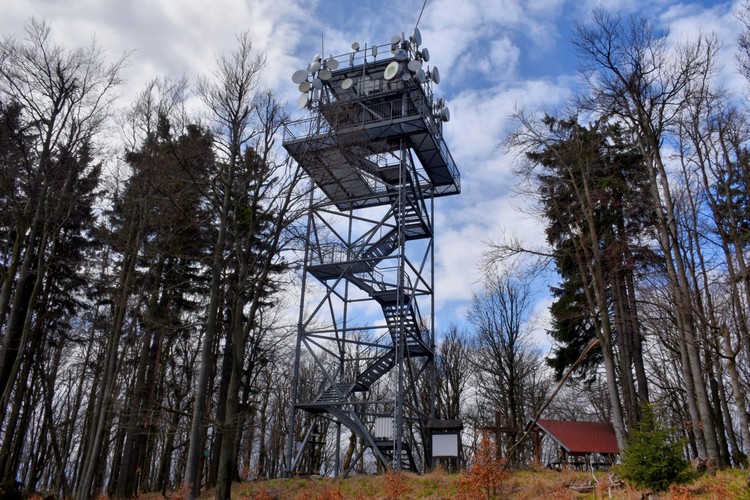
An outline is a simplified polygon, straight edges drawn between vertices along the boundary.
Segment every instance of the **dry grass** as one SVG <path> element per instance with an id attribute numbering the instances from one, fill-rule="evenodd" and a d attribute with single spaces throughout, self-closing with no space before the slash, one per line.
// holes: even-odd
<path id="1" fill-rule="evenodd" d="M 461 485 L 465 482 L 465 474 L 448 474 L 441 470 L 430 474 L 418 476 L 410 473 L 390 474 L 378 476 L 357 476 L 346 479 L 321 478 L 317 479 L 301 478 L 248 482 L 235 485 L 232 497 L 238 499 L 277 500 L 290 500 L 427 499 L 432 500 L 453 499 L 478 500 L 487 498 L 485 490 L 479 489 L 468 490 Z M 635 489 L 626 485 L 615 486 L 608 473 L 597 473 L 595 482 L 590 473 L 569 471 L 557 472 L 544 469 L 512 472 L 507 474 L 492 498 L 505 500 L 516 499 L 572 500 L 581 499 L 609 499 L 636 500 L 647 497 L 650 492 Z M 687 499 L 719 500 L 740 499 L 750 500 L 750 491 L 747 487 L 747 471 L 729 470 L 719 472 L 715 477 L 705 476 L 686 486 L 673 486 L 670 491 L 659 494 L 658 498 L 670 500 Z M 570 486 L 581 488 L 590 485 L 590 492 L 577 491 Z M 206 492 L 201 498 L 213 498 L 213 492 Z"/>

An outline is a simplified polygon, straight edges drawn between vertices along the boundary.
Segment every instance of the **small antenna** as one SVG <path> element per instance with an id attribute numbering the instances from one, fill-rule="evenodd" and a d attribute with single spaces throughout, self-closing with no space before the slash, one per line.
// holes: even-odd
<path id="1" fill-rule="evenodd" d="M 422 8 L 418 17 L 417 21 L 415 25 L 415 30 L 418 26 L 425 8 L 427 3 L 427 0 L 424 0 Z"/>

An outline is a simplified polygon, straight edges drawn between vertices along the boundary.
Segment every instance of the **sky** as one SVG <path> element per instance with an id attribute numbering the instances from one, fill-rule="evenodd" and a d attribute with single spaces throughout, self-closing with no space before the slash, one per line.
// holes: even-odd
<path id="1" fill-rule="evenodd" d="M 262 83 L 288 104 L 290 113 L 302 117 L 294 105 L 299 94 L 290 77 L 295 70 L 305 67 L 315 53 L 338 54 L 348 52 L 352 43 L 385 44 L 393 34 L 410 33 L 418 20 L 424 47 L 429 47 L 432 65 L 440 68 L 441 82 L 435 93 L 446 98 L 452 120 L 443 127 L 447 143 L 461 172 L 462 194 L 436 201 L 436 328 L 438 332 L 453 324 L 466 325 L 466 312 L 473 293 L 479 290 L 481 257 L 489 241 L 499 241 L 503 235 L 517 235 L 530 244 L 544 242 L 543 227 L 523 210 L 529 201 L 515 195 L 519 180 L 512 174 L 515 158 L 505 152 L 501 141 L 514 126 L 511 115 L 515 109 L 550 110 L 560 109 L 579 83 L 575 54 L 570 41 L 570 26 L 576 20 L 585 20 L 593 8 L 601 7 L 625 13 L 635 12 L 649 17 L 657 27 L 668 28 L 673 40 L 685 40 L 701 33 L 714 33 L 723 44 L 720 55 L 723 66 L 716 78 L 741 95 L 745 84 L 735 71 L 736 38 L 742 26 L 734 15 L 741 2 L 650 0 L 428 0 L 422 12 L 424 0 L 307 0 L 2 0 L 1 36 L 22 36 L 25 23 L 32 17 L 49 21 L 55 38 L 69 46 L 87 45 L 94 38 L 112 60 L 132 50 L 126 67 L 119 105 L 126 107 L 151 78 L 166 76 L 196 76 L 209 72 L 217 55 L 236 48 L 236 35 L 247 31 L 256 51 L 268 55 Z M 536 286 L 535 302 L 540 321 L 535 337 L 541 345 L 549 343 L 543 331 L 550 299 L 544 286 Z"/>

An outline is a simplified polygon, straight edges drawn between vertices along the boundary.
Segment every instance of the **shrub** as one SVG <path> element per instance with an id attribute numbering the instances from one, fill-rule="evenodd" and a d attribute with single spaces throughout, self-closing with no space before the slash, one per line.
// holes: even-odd
<path id="1" fill-rule="evenodd" d="M 460 485 L 463 493 L 482 491 L 486 494 L 486 498 L 489 499 L 495 496 L 497 489 L 505 479 L 504 463 L 504 459 L 497 459 L 495 455 L 496 445 L 492 434 L 487 431 L 483 431 L 481 435 L 479 445 L 473 457 L 472 463 L 470 467 L 463 475 Z"/>
<path id="2" fill-rule="evenodd" d="M 681 442 L 673 439 L 671 430 L 661 425 L 657 424 L 650 410 L 647 410 L 638 428 L 632 431 L 630 442 L 622 455 L 622 464 L 618 466 L 617 471 L 622 478 L 641 488 L 648 488 L 658 491 L 665 491 L 673 484 L 680 484 L 688 482 L 694 478 L 688 463 L 683 456 Z"/>

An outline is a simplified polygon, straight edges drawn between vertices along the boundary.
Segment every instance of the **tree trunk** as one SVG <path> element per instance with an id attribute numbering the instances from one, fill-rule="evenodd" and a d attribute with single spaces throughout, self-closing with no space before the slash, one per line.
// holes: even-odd
<path id="1" fill-rule="evenodd" d="M 209 381 L 209 376 L 213 370 L 213 358 L 214 342 L 216 333 L 219 307 L 221 279 L 223 267 L 223 255 L 225 247 L 228 219 L 231 200 L 231 194 L 235 170 L 233 159 L 226 172 L 227 180 L 223 185 L 224 193 L 219 221 L 218 236 L 213 251 L 213 261 L 211 271 L 211 277 L 210 296 L 198 375 L 190 434 L 188 454 L 183 482 L 188 492 L 187 499 L 194 500 L 200 493 L 200 486 L 199 468 L 203 446 L 203 427 L 206 410 Z"/>

